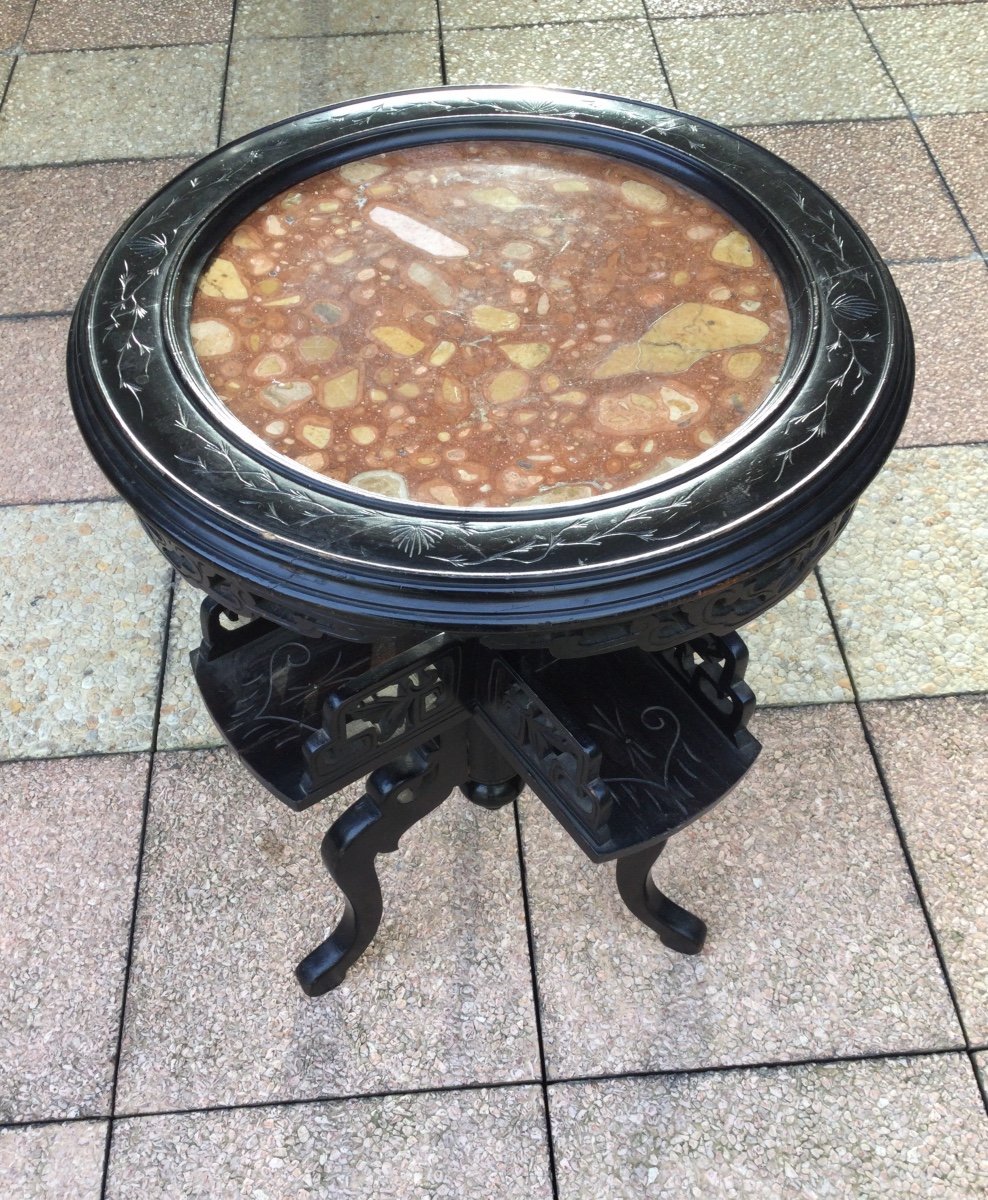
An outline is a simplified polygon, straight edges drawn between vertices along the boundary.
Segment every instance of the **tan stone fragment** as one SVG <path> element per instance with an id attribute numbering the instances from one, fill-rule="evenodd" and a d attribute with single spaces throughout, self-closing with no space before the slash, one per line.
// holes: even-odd
<path id="1" fill-rule="evenodd" d="M 532 507 L 548 503 L 553 504 L 573 500 L 577 500 L 589 498 L 595 494 L 595 489 L 589 484 L 558 484 L 550 487 L 539 494 L 513 502 L 512 507 Z"/>
<path id="2" fill-rule="evenodd" d="M 365 161 L 357 161 L 343 165 L 338 173 L 348 182 L 355 185 L 375 179 L 386 173 L 387 168 L 381 165 L 369 163 Z"/>
<path id="3" fill-rule="evenodd" d="M 224 355 L 230 353 L 236 345 L 236 335 L 234 330 L 224 322 L 210 319 L 202 321 L 194 321 L 190 323 L 190 331 L 196 353 L 200 358 Z"/>
<path id="4" fill-rule="evenodd" d="M 455 407 L 466 403 L 468 398 L 466 388 L 453 376 L 445 375 L 442 379 L 440 390 L 440 396 L 443 403 Z"/>
<path id="5" fill-rule="evenodd" d="M 326 464 L 326 458 L 322 453 L 316 452 L 298 455 L 296 459 L 299 464 L 316 471 L 321 470 Z"/>
<path id="6" fill-rule="evenodd" d="M 382 345 L 393 353 L 402 357 L 412 357 L 421 351 L 425 343 L 402 327 L 398 326 L 378 326 L 371 329 L 371 335 Z"/>
<path id="7" fill-rule="evenodd" d="M 225 259 L 217 258 L 211 264 L 198 283 L 199 290 L 208 297 L 232 300 L 242 300 L 248 298 L 249 292 L 234 264 Z"/>
<path id="8" fill-rule="evenodd" d="M 460 502 L 459 496 L 451 485 L 441 480 L 436 480 L 423 485 L 427 497 L 441 504 L 451 506 L 457 506 Z"/>
<path id="9" fill-rule="evenodd" d="M 408 269 L 409 279 L 415 284 L 423 288 L 441 307 L 448 308 L 454 303 L 459 291 L 437 270 L 423 263 L 413 262 Z"/>
<path id="10" fill-rule="evenodd" d="M 324 449 L 332 439 L 332 427 L 323 424 L 304 420 L 299 424 L 298 431 L 299 435 L 302 440 L 318 449 Z"/>
<path id="11" fill-rule="evenodd" d="M 360 373 L 358 368 L 352 368 L 326 381 L 323 386 L 320 402 L 323 407 L 332 410 L 350 408 L 357 404 L 360 391 Z"/>
<path id="12" fill-rule="evenodd" d="M 655 393 L 631 392 L 620 395 L 608 394 L 598 398 L 595 415 L 597 426 L 603 431 L 623 436 L 649 434 L 668 431 L 699 414 L 702 408 L 697 398 L 675 388 L 664 385 Z"/>
<path id="13" fill-rule="evenodd" d="M 488 383 L 486 389 L 489 400 L 495 404 L 512 402 L 521 398 L 526 395 L 529 389 L 529 377 L 525 371 L 514 369 L 507 369 L 495 374 Z"/>
<path id="14" fill-rule="evenodd" d="M 734 378 L 740 380 L 746 380 L 752 377 L 757 370 L 762 360 L 762 355 L 757 351 L 750 350 L 732 354 L 727 360 L 725 366 L 728 373 Z"/>
<path id="15" fill-rule="evenodd" d="M 715 261 L 728 265 L 745 268 L 754 267 L 754 259 L 750 242 L 743 234 L 736 230 L 721 238 L 715 243 L 711 251 L 711 256 Z"/>
<path id="16" fill-rule="evenodd" d="M 524 206 L 524 201 L 509 189 L 504 187 L 486 188 L 473 187 L 469 193 L 470 197 L 480 203 L 500 210 L 510 212 Z"/>
<path id="17" fill-rule="evenodd" d="M 329 361 L 337 351 L 339 344 L 335 339 L 324 335 L 313 335 L 301 339 L 298 344 L 298 351 L 303 360 L 310 363 L 320 363 Z"/>
<path id="18" fill-rule="evenodd" d="M 529 261 L 533 256 L 535 251 L 533 245 L 524 241 L 508 241 L 502 248 L 502 252 L 506 258 L 516 261 Z"/>
<path id="19" fill-rule="evenodd" d="M 281 297 L 277 299 L 263 302 L 263 307 L 292 307 L 301 304 L 301 296 L 297 294 Z"/>
<path id="20" fill-rule="evenodd" d="M 240 228 L 234 234 L 232 239 L 233 245 L 240 249 L 259 250 L 263 248 L 263 242 L 254 232 L 247 228 Z"/>
<path id="21" fill-rule="evenodd" d="M 356 425 L 351 428 L 349 432 L 349 436 L 357 445 L 364 446 L 368 446 L 377 440 L 378 435 L 377 431 L 373 426 L 365 425 Z"/>
<path id="22" fill-rule="evenodd" d="M 679 374 L 711 352 L 758 343 L 768 334 L 769 326 L 759 319 L 712 305 L 692 302 L 676 305 L 655 321 L 638 342 L 618 346 L 593 371 L 594 378 L 603 379 L 632 373 Z"/>
<path id="23" fill-rule="evenodd" d="M 623 199 L 633 207 L 650 212 L 661 212 L 668 206 L 668 198 L 664 192 L 650 185 L 637 181 L 628 180 L 623 183 L 620 188 Z"/>
<path id="24" fill-rule="evenodd" d="M 556 192 L 562 194 L 571 193 L 588 192 L 590 189 L 588 182 L 582 179 L 576 178 L 558 180 L 552 183 L 552 189 Z"/>
<path id="25" fill-rule="evenodd" d="M 256 378 L 273 378 L 284 373 L 288 368 L 288 362 L 282 354 L 270 353 L 264 355 L 254 363 L 250 371 Z"/>
<path id="26" fill-rule="evenodd" d="M 284 412 L 296 407 L 310 399 L 313 393 L 313 388 L 308 382 L 301 380 L 284 382 L 275 382 L 262 389 L 260 394 L 263 402 L 270 408 L 277 412 Z"/>
<path id="27" fill-rule="evenodd" d="M 532 343 L 503 343 L 498 347 L 515 366 L 531 371 L 541 365 L 551 355 L 551 345 L 541 342 Z"/>
<path id="28" fill-rule="evenodd" d="M 515 312 L 488 305 L 479 305 L 472 308 L 470 317 L 471 322 L 475 327 L 488 332 L 508 332 L 518 328 L 521 319 Z"/>
<path id="29" fill-rule="evenodd" d="M 456 347 L 454 343 L 445 340 L 438 343 L 430 355 L 428 360 L 431 366 L 444 366 L 453 356 L 456 352 Z"/>
<path id="30" fill-rule="evenodd" d="M 349 485 L 368 491 L 394 498 L 407 499 L 409 495 L 408 487 L 405 478 L 396 472 L 387 470 L 370 470 L 355 475 L 349 481 Z"/>

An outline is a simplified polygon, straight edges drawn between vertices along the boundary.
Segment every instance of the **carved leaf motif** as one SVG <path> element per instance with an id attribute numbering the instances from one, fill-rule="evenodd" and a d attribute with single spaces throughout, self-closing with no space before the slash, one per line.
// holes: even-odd
<path id="1" fill-rule="evenodd" d="M 393 526 L 394 543 L 398 549 L 410 556 L 422 553 L 431 548 L 442 537 L 442 530 L 433 526 L 404 523 L 400 523 Z"/>
<path id="2" fill-rule="evenodd" d="M 863 319 L 876 315 L 880 311 L 877 303 L 869 298 L 854 296 L 848 293 L 843 293 L 831 300 L 831 308 L 841 316 L 857 319 Z"/>

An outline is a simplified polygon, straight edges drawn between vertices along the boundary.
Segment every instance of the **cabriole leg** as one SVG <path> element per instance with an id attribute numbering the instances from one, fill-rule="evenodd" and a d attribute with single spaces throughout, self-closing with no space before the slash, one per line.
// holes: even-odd
<path id="1" fill-rule="evenodd" d="M 349 968 L 369 946 L 380 925 L 383 910 L 381 889 L 375 867 L 377 854 L 395 852 L 404 833 L 444 801 L 459 781 L 455 754 L 449 756 L 452 761 L 444 765 L 438 740 L 372 773 L 367 782 L 365 794 L 336 820 L 323 839 L 322 860 L 347 901 L 344 913 L 333 933 L 299 963 L 295 973 L 306 995 L 319 996 L 341 985 Z"/>
<path id="2" fill-rule="evenodd" d="M 689 912 L 664 895 L 652 881 L 650 873 L 652 867 L 666 845 L 664 841 L 645 849 L 616 859 L 616 883 L 622 899 L 630 911 L 647 926 L 657 932 L 663 944 L 679 953 L 696 954 L 702 950 L 706 934 L 705 922 Z"/>

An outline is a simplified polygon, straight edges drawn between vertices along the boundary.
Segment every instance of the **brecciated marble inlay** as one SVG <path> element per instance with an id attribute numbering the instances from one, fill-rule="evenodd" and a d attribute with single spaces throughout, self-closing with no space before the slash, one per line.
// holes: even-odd
<path id="1" fill-rule="evenodd" d="M 518 142 L 480 141 L 414 147 L 365 158 L 305 180 L 256 209 L 223 241 L 198 282 L 191 317 L 192 341 L 208 381 L 234 415 L 273 449 L 305 467 L 361 489 L 433 504 L 474 507 L 557 503 L 621 489 L 670 470 L 724 438 L 764 400 L 778 376 L 788 342 L 789 320 L 780 282 L 760 247 L 720 209 L 686 188 L 634 164 L 594 153 Z"/>

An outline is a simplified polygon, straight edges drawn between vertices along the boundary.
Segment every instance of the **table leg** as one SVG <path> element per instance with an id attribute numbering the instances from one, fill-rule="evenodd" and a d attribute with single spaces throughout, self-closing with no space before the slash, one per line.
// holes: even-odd
<path id="1" fill-rule="evenodd" d="M 332 824 L 322 843 L 322 861 L 345 897 L 345 913 L 332 933 L 297 966 L 296 975 L 306 995 L 319 996 L 341 985 L 349 968 L 372 942 L 382 919 L 383 908 L 381 888 L 374 864 L 377 854 L 395 852 L 404 833 L 444 801 L 462 779 L 462 755 L 455 746 L 443 746 L 439 737 L 369 775 L 364 795 Z M 451 740 L 461 740 L 456 731 Z"/>
<path id="2" fill-rule="evenodd" d="M 664 945 L 673 950 L 687 954 L 698 954 L 702 949 L 706 934 L 706 923 L 664 895 L 654 884 L 650 874 L 652 867 L 667 843 L 663 841 L 646 849 L 616 859 L 616 882 L 621 898 L 632 913 L 647 926 L 657 932 Z"/>

